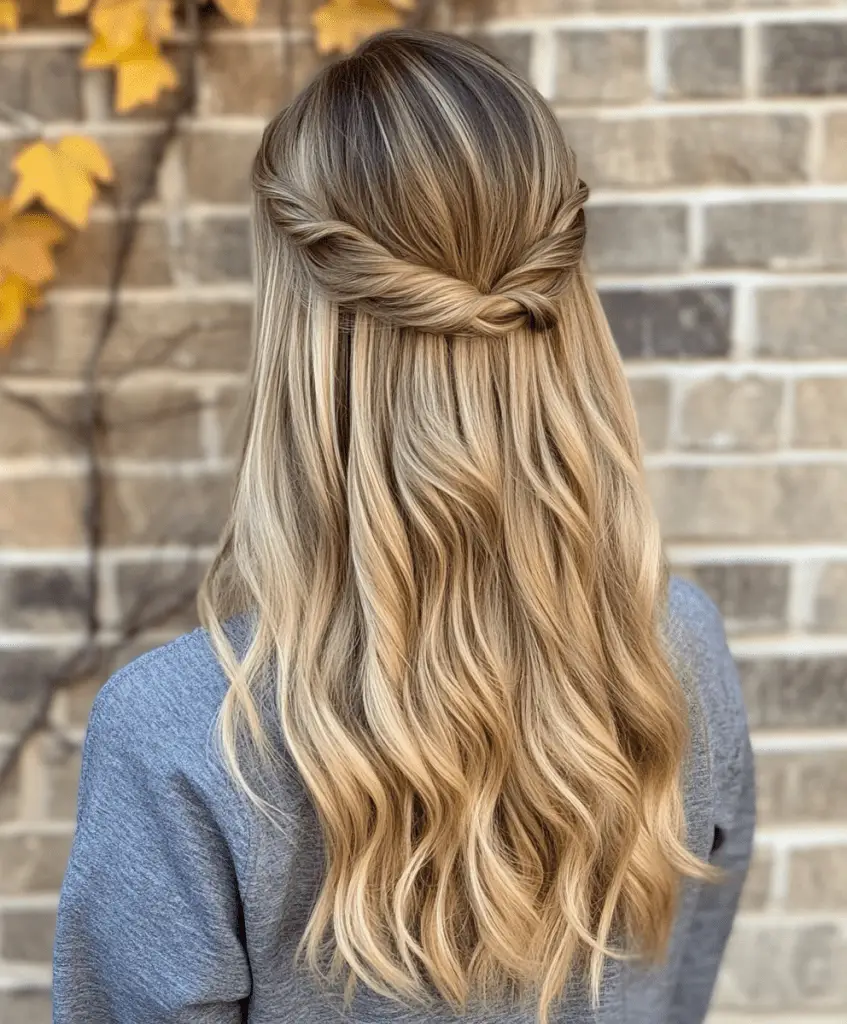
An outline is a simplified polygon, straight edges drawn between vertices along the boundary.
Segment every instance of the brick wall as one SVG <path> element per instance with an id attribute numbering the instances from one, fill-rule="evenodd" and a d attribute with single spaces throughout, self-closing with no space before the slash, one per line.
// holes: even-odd
<path id="1" fill-rule="evenodd" d="M 774 0 L 493 0 L 481 33 L 540 88 L 559 112 L 593 192 L 589 214 L 591 257 L 637 399 L 653 489 L 674 564 L 718 600 L 739 662 L 754 733 L 761 795 L 756 860 L 715 998 L 713 1024 L 834 1024 L 847 1016 L 847 329 L 847 6 Z M 104 365 L 113 433 L 106 462 L 100 609 L 107 629 L 118 629 L 146 582 L 202 565 L 219 523 L 230 469 L 230 412 L 247 358 L 249 302 L 245 173 L 263 123 L 284 91 L 299 86 L 318 64 L 304 33 L 306 7 L 297 0 L 282 35 L 270 10 L 255 30 L 216 29 L 197 67 L 199 107 L 162 165 L 156 201 L 147 204 Z M 80 510 L 84 467 L 69 437 L 0 392 L 0 716 L 6 745 L 31 712 L 34 679 L 80 636 L 84 569 Z M 49 1020 L 49 965 L 56 900 L 73 827 L 80 747 L 90 701 L 103 677 L 95 674 L 53 700 L 47 727 L 34 737 L 0 798 L 0 1023 Z M 131 185 L 157 114 L 111 119 L 105 78 L 75 69 L 82 37 L 52 20 L 44 0 L 28 0 L 26 33 L 0 39 L 0 90 L 5 101 L 58 129 L 79 121 L 110 150 L 125 188 Z M 59 282 L 5 366 L 5 388 L 62 411 L 74 406 L 115 246 L 115 218 L 101 205 L 91 228 L 62 255 Z M 174 612 L 123 651 L 124 658 L 190 625 L 192 615 Z M 14 128 L 0 125 L 0 189 L 7 157 L 17 145 Z"/>

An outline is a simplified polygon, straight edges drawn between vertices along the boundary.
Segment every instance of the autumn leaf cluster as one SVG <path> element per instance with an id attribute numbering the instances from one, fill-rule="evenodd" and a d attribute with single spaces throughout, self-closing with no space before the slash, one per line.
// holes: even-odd
<path id="1" fill-rule="evenodd" d="M 97 193 L 97 183 L 112 182 L 113 168 L 108 157 L 97 143 L 85 136 L 64 136 L 54 144 L 38 141 L 23 149 L 13 161 L 16 183 L 9 199 L 0 198 L 0 346 L 7 344 L 23 325 L 27 310 L 41 303 L 40 288 L 54 278 L 56 272 L 52 249 L 66 239 L 68 227 L 80 228 L 85 225 Z"/>
<path id="2" fill-rule="evenodd" d="M 162 92 L 176 88 L 179 83 L 178 72 L 171 60 L 163 53 L 162 44 L 175 37 L 175 0 L 93 0 L 56 0 L 56 13 L 67 16 L 86 14 L 93 39 L 80 60 L 84 68 L 111 68 L 115 76 L 115 92 L 114 103 L 116 111 L 125 112 L 156 100 Z M 259 0 L 216 0 L 216 4 L 229 19 L 237 23 L 248 25 L 255 21 Z"/>

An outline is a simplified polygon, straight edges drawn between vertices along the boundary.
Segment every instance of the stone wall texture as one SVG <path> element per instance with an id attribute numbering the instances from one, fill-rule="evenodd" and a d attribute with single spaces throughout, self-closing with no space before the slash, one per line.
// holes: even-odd
<path id="1" fill-rule="evenodd" d="M 440 24 L 473 32 L 529 77 L 554 106 L 593 192 L 589 208 L 590 257 L 637 401 L 653 491 L 673 564 L 711 593 L 723 612 L 744 685 L 757 759 L 761 809 L 755 863 L 718 985 L 709 1024 L 833 1024 L 847 1020 L 847 7 L 842 0 L 492 0 L 482 20 L 463 7 L 439 14 Z M 250 302 L 246 171 L 265 120 L 320 64 L 309 38 L 307 0 L 291 0 L 283 30 L 268 0 L 254 29 L 214 27 L 195 67 L 199 103 L 163 162 L 155 200 L 146 204 L 104 365 L 114 375 L 105 412 L 117 425 L 105 463 L 101 610 L 105 626 L 117 628 L 152 575 L 161 582 L 179 565 L 200 568 L 220 524 L 233 453 L 228 419 L 247 361 Z M 27 719 L 31 684 L 80 636 L 84 569 L 80 507 L 85 467 L 69 438 L 0 390 L 0 739 L 7 747 Z M 50 956 L 56 903 L 74 823 L 80 748 L 91 700 L 103 678 L 98 674 L 59 694 L 0 795 L 0 1023 L 35 1024 L 49 1019 Z M 78 72 L 76 60 L 86 37 L 52 18 L 47 2 L 26 0 L 24 32 L 0 38 L 0 94 L 57 132 L 76 125 L 105 144 L 127 189 L 163 109 L 115 119 L 102 74 Z M 114 255 L 117 224 L 108 204 L 99 204 L 91 228 L 63 252 L 56 286 L 3 366 L 5 392 L 37 398 L 56 410 L 73 407 Z M 192 613 L 166 615 L 122 653 L 125 658 L 191 625 Z M 0 190 L 8 157 L 21 142 L 18 127 L 0 124 Z M 201 518 L 173 514 L 189 500 L 207 511 Z"/>

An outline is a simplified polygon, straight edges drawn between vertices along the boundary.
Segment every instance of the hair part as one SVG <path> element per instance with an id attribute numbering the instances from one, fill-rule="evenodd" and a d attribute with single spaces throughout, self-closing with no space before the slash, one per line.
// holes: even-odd
<path id="1" fill-rule="evenodd" d="M 673 925 L 681 876 L 709 878 L 709 869 L 686 848 L 681 776 L 688 743 L 688 708 L 661 637 L 669 574 L 643 476 L 636 420 L 622 365 L 584 261 L 586 187 L 553 114 L 536 91 L 479 46 L 443 33 L 395 30 L 377 35 L 324 71 L 268 125 L 254 163 L 255 342 L 246 436 L 230 517 L 200 595 L 200 612 L 230 683 L 218 721 L 224 756 L 233 778 L 265 812 L 272 810 L 248 781 L 250 763 L 276 757 L 263 712 L 264 694 L 317 814 L 325 844 L 325 878 L 297 952 L 317 979 L 333 981 L 347 967 L 349 1000 L 357 979 L 388 998 L 427 1005 L 435 995 L 461 1010 L 474 995 L 490 1000 L 533 989 L 541 1024 L 571 977 L 584 977 L 596 1002 L 607 957 L 662 957 Z M 252 615 L 253 633 L 246 651 L 237 655 L 223 624 L 242 610 Z M 327 929 L 334 941 L 328 976 L 321 968 Z"/>

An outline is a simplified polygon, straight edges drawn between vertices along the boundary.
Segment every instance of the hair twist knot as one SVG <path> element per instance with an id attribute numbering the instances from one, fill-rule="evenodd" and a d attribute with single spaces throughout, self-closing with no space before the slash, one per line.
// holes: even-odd
<path id="1" fill-rule="evenodd" d="M 559 299 L 571 272 L 580 262 L 585 238 L 584 206 L 589 190 L 582 180 L 558 211 L 548 234 L 528 249 L 519 265 L 505 273 L 486 294 L 479 291 L 475 285 L 425 265 L 412 263 L 394 256 L 386 247 L 348 222 L 322 216 L 309 200 L 279 179 L 264 183 L 260 193 L 275 224 L 300 253 L 310 274 L 321 289 L 339 304 L 355 305 L 380 318 L 396 324 L 435 334 L 478 334 L 501 337 L 525 326 L 533 330 L 547 330 L 556 323 Z"/>

